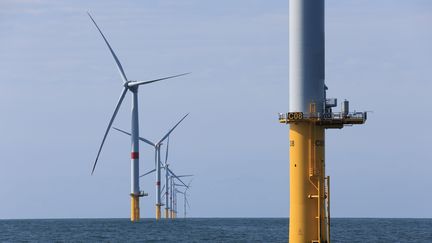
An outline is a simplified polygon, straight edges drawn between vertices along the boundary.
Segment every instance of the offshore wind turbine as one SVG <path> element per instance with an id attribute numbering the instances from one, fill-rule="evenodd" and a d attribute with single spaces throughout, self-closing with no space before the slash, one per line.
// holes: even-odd
<path id="1" fill-rule="evenodd" d="M 177 198 L 176 191 L 173 178 L 171 176 L 171 203 L 170 209 L 171 207 L 171 219 L 175 219 L 177 215 L 176 214 L 176 207 L 177 209 L 176 200 Z"/>
<path id="2" fill-rule="evenodd" d="M 181 191 L 177 189 L 176 188 L 176 192 L 182 194 L 184 199 L 183 202 L 183 208 L 184 218 L 186 218 L 187 212 L 187 207 L 190 208 L 189 201 L 188 203 L 187 196 L 187 189 L 183 190 L 185 191 Z"/>
<path id="3" fill-rule="evenodd" d="M 189 186 L 184 183 L 180 178 L 183 177 L 189 177 L 194 175 L 178 175 L 180 176 L 171 175 L 170 177 L 169 175 L 170 198 L 170 218 L 176 218 L 176 210 L 177 206 L 176 201 L 176 190 L 175 186 L 183 186 L 187 188 L 189 188 Z M 174 183 L 174 179 L 178 179 L 182 184 L 183 185 Z"/>
<path id="4" fill-rule="evenodd" d="M 188 187 L 185 188 L 184 192 L 183 196 L 184 194 L 184 217 L 185 219 L 187 214 L 186 209 L 186 203 L 187 205 L 190 210 L 190 206 L 187 198 L 187 192 L 190 188 L 190 184 L 193 182 L 191 180 L 188 184 Z"/>
<path id="5" fill-rule="evenodd" d="M 172 181 L 170 178 L 170 174 L 175 175 L 169 168 L 168 158 L 169 150 L 169 137 L 168 135 L 167 143 L 165 161 L 164 165 L 165 171 L 165 217 L 166 219 L 171 218 L 172 218 L 172 207 L 170 204 L 172 200 L 172 193 L 173 193 L 171 189 L 172 185 L 171 183 Z M 177 177 L 177 178 L 182 184 L 186 186 L 184 182 L 180 180 L 178 176 Z M 179 177 L 191 176 L 193 175 L 183 175 Z"/>
<path id="6" fill-rule="evenodd" d="M 184 192 L 177 189 L 176 188 L 176 193 L 179 193 L 183 195 L 185 199 Z M 185 211 L 185 208 L 184 209 Z M 185 219 L 185 216 L 184 217 Z"/>
<path id="7" fill-rule="evenodd" d="M 165 161 L 164 165 L 165 171 L 165 211 L 165 217 L 166 219 L 170 218 L 169 211 L 170 207 L 169 203 L 169 199 L 170 191 L 169 193 L 170 188 L 169 171 L 168 157 L 169 147 L 169 137 L 168 135 L 167 143 Z"/>
<path id="8" fill-rule="evenodd" d="M 184 205 L 184 218 L 186 218 L 187 211 L 186 206 L 187 205 L 190 209 L 190 207 L 189 203 L 187 199 L 187 191 L 190 187 L 191 182 L 189 182 L 187 187 L 186 187 L 184 191 L 181 191 L 177 189 L 175 189 L 177 193 L 178 193 L 182 194 L 184 198 L 183 203 L 184 203 L 183 207 Z M 178 184 L 173 184 L 176 186 L 182 186 L 184 185 Z"/>
<path id="9" fill-rule="evenodd" d="M 169 165 L 167 161 L 168 157 L 169 145 L 169 135 L 167 138 L 167 146 L 164 166 L 162 168 L 166 169 L 165 170 L 165 184 L 161 191 L 165 190 L 165 218 L 173 218 L 173 196 L 172 198 L 173 190 L 173 182 L 172 178 L 177 178 L 185 187 L 186 185 L 170 168 L 169 170 Z M 156 162 L 157 160 L 155 158 L 155 169 L 152 169 L 139 177 L 143 177 L 156 171 Z M 138 139 L 144 142 L 153 146 L 151 141 L 141 137 Z M 125 134 L 129 135 L 131 134 L 123 130 L 113 127 L 116 130 Z M 191 176 L 193 175 L 183 175 L 179 177 L 184 177 Z"/>
<path id="10" fill-rule="evenodd" d="M 143 176 L 149 173 L 156 171 L 156 220 L 159 220 L 161 217 L 161 205 L 162 207 L 161 198 L 161 173 L 162 163 L 161 159 L 160 150 L 164 140 L 168 138 L 169 136 L 174 130 L 189 114 L 190 113 L 188 113 L 171 128 L 158 142 L 154 143 L 151 141 L 147 139 L 140 137 L 138 138 L 142 141 L 154 147 L 155 151 L 155 170 L 153 170 L 143 175 L 141 176 Z M 114 127 L 112 128 L 127 135 L 131 135 L 131 133 L 129 133 L 121 129 Z M 166 166 L 166 171 L 170 171 L 169 170 Z M 170 172 L 173 174 L 175 173 Z"/>
<path id="11" fill-rule="evenodd" d="M 279 123 L 290 124 L 289 135 L 290 210 L 289 217 L 289 242 L 314 242 L 319 243 L 330 242 L 330 177 L 326 174 L 325 147 L 327 146 L 325 133 L 326 129 L 340 129 L 346 126 L 365 123 L 367 118 L 367 112 L 349 112 L 349 102 L 345 100 L 342 104 L 342 112 L 333 112 L 333 108 L 337 106 L 337 98 L 327 98 L 327 89 L 325 75 L 325 0 L 289 0 L 289 113 L 279 114 Z"/>
<path id="12" fill-rule="evenodd" d="M 127 91 L 131 91 L 132 95 L 131 126 L 131 194 L 130 192 L 131 200 L 131 213 L 130 218 L 132 222 L 138 221 L 140 217 L 139 202 L 140 197 L 144 196 L 144 193 L 140 191 L 139 186 L 139 143 L 138 139 L 139 135 L 138 102 L 138 87 L 141 85 L 148 84 L 159 81 L 188 74 L 186 73 L 147 81 L 131 80 L 127 79 L 125 72 L 119 60 L 108 41 L 91 15 L 88 13 L 90 18 L 96 27 L 103 39 L 116 63 L 119 72 L 123 82 L 123 87 L 120 96 L 105 132 L 92 168 L 92 174 L 94 173 L 101 151 L 110 129 L 121 105 L 126 95 Z"/>

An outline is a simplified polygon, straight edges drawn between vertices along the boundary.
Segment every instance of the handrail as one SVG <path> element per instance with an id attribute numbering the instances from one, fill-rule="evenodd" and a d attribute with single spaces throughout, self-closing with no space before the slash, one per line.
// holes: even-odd
<path id="1" fill-rule="evenodd" d="M 346 119 L 362 119 L 366 120 L 367 116 L 367 112 L 358 112 L 354 111 L 349 113 L 345 115 L 341 112 L 321 113 L 320 112 L 312 113 L 303 113 L 303 118 L 301 119 L 319 119 L 323 120 L 332 119 L 341 119 L 339 120 Z M 279 116 L 279 120 L 285 120 L 289 119 L 289 113 L 279 113 L 278 116 Z"/>
<path id="2" fill-rule="evenodd" d="M 327 213 L 327 227 L 328 243 L 332 242 L 331 241 L 330 232 L 330 200 L 330 176 L 328 176 L 326 177 L 327 181 Z"/>

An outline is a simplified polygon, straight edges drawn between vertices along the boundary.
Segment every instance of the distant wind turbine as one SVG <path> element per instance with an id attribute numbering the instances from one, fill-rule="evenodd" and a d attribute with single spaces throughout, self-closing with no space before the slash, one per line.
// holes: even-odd
<path id="1" fill-rule="evenodd" d="M 188 201 L 187 196 L 186 189 L 185 191 L 181 191 L 177 189 L 176 188 L 176 192 L 182 194 L 183 196 L 183 208 L 184 218 L 186 218 L 187 214 L 187 208 L 191 209 L 190 208 L 190 205 Z"/>
<path id="2" fill-rule="evenodd" d="M 180 175 L 178 176 L 170 176 L 169 182 L 170 184 L 170 218 L 172 218 L 173 219 L 177 217 L 177 205 L 176 186 L 180 186 L 188 188 L 190 187 L 184 183 L 180 178 L 183 177 L 190 177 L 194 175 Z M 179 184 L 175 183 L 174 179 L 178 179 L 183 184 Z"/>
<path id="3" fill-rule="evenodd" d="M 174 130 L 189 114 L 187 114 L 164 135 L 157 143 L 153 143 L 153 142 L 147 139 L 140 137 L 138 139 L 154 147 L 155 151 L 155 169 L 146 173 L 147 174 L 141 175 L 144 176 L 155 171 L 156 171 L 156 220 L 159 220 L 161 217 L 161 205 L 162 207 L 161 198 L 161 173 L 162 163 L 160 154 L 160 150 L 164 140 L 168 138 L 169 136 Z M 131 133 L 129 133 L 121 129 L 114 127 L 112 128 L 127 135 L 131 135 Z M 170 171 L 168 167 L 166 167 L 166 171 Z M 173 175 L 175 174 L 171 172 Z"/>
<path id="4" fill-rule="evenodd" d="M 165 200 L 165 218 L 173 218 L 172 215 L 173 210 L 172 201 L 172 193 L 173 195 L 172 189 L 173 183 L 172 185 L 173 179 L 172 181 L 171 175 L 174 175 L 174 177 L 178 179 L 185 187 L 187 185 L 178 177 L 186 177 L 191 176 L 193 175 L 188 175 L 176 176 L 169 168 L 168 158 L 169 150 L 169 138 L 168 136 L 167 142 L 166 153 L 164 166 L 165 170 L 165 196 L 164 194 Z"/>

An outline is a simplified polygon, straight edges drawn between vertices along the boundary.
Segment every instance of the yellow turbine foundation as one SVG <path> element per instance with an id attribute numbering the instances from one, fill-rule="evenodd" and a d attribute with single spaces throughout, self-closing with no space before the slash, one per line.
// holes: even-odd
<path id="1" fill-rule="evenodd" d="M 139 200 L 139 196 L 131 194 L 131 214 L 130 218 L 132 222 L 136 222 L 139 221 L 140 217 Z"/>
<path id="2" fill-rule="evenodd" d="M 329 242 L 328 235 L 328 221 L 326 195 L 325 190 L 327 186 L 325 184 L 325 165 L 324 158 L 325 128 L 312 122 L 302 121 L 290 124 L 290 214 L 289 241 L 296 243 L 312 243 L 310 242 L 322 243 Z"/>
<path id="3" fill-rule="evenodd" d="M 169 217 L 169 212 L 168 208 L 165 208 L 165 218 L 168 219 Z"/>
<path id="4" fill-rule="evenodd" d="M 156 207 L 156 220 L 160 220 L 161 216 L 161 205 L 157 204 Z"/>

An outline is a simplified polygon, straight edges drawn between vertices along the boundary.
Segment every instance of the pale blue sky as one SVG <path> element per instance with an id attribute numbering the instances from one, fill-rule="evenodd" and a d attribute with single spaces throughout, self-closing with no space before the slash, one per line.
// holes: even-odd
<path id="1" fill-rule="evenodd" d="M 86 14 L 89 9 L 110 41 L 130 79 L 148 79 L 185 72 L 193 72 L 188 76 L 142 87 L 140 91 L 140 131 L 142 136 L 156 140 L 186 112 L 192 113 L 171 137 L 171 154 L 172 168 L 179 173 L 192 173 L 196 175 L 190 193 L 191 217 L 287 217 L 289 205 L 288 170 L 288 127 L 277 123 L 277 113 L 288 111 L 288 1 L 237 0 L 233 1 L 172 0 L 160 1 L 106 1 L 2 0 L 0 4 L 0 114 L 0 218 L 115 217 L 128 218 L 130 181 L 129 138 L 114 132 L 109 135 L 94 176 L 89 175 L 103 133 L 121 90 L 121 80 L 108 50 Z M 352 109 L 373 111 L 366 125 L 327 131 L 327 171 L 332 179 L 332 213 L 334 217 L 432 217 L 430 206 L 432 181 L 428 179 L 432 170 L 432 157 L 429 152 L 432 116 L 430 110 L 432 39 L 432 1 L 328 0 L 326 6 L 326 81 L 330 96 L 350 100 Z M 142 180 L 141 187 L 151 195 L 141 201 L 142 217 L 154 217 L 154 176 Z M 130 125 L 130 96 L 127 96 L 114 125 L 128 130 Z M 141 145 L 142 172 L 153 166 L 153 153 L 151 148 Z"/>

